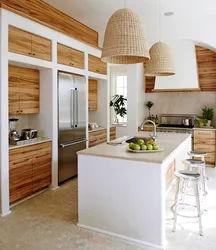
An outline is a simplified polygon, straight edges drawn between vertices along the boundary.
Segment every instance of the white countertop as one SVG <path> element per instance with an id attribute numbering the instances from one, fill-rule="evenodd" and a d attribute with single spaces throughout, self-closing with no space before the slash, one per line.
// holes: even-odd
<path id="1" fill-rule="evenodd" d="M 127 151 L 128 145 L 129 144 L 125 143 L 115 146 L 104 143 L 78 152 L 79 155 L 100 156 L 98 157 L 116 158 L 130 160 L 157 163 L 163 163 L 167 158 L 171 154 L 183 143 L 188 140 L 191 140 L 191 135 L 182 133 L 166 133 L 158 132 L 157 145 L 158 143 L 159 147 L 165 149 L 161 152 L 149 153 L 135 153 Z M 149 137 L 149 132 L 139 132 L 134 135 L 140 137 Z M 124 141 L 127 137 L 122 137 L 111 142 L 120 141 Z M 133 137 L 132 135 L 127 138 Z"/>
<path id="2" fill-rule="evenodd" d="M 89 133 L 98 131 L 107 129 L 103 127 L 97 127 L 99 128 L 89 129 L 88 130 Z"/>
<path id="3" fill-rule="evenodd" d="M 25 141 L 26 143 L 22 145 L 10 145 L 9 143 L 9 150 L 23 147 L 28 146 L 29 146 L 45 142 L 50 141 L 52 141 L 52 139 L 46 138 L 38 138 L 38 140 L 33 142 L 28 142 L 28 140 Z"/>

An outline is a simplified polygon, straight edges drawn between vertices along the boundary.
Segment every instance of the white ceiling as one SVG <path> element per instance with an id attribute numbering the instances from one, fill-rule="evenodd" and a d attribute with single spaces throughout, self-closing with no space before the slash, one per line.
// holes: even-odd
<path id="1" fill-rule="evenodd" d="M 43 0 L 46 2 L 61 10 L 81 22 L 99 32 L 100 38 L 102 43 L 103 36 L 107 21 L 114 11 L 124 7 L 124 0 Z M 216 0 L 161 0 L 162 26 L 163 31 L 164 26 L 172 28 L 174 33 L 177 27 L 184 28 L 185 24 L 192 22 L 198 22 L 207 16 L 216 15 Z M 158 40 L 158 6 L 159 0 L 125 0 L 126 7 L 133 9 L 141 18 L 146 27 L 148 36 L 149 44 L 150 44 Z M 163 12 L 171 11 L 175 13 L 174 16 L 168 17 L 164 17 Z"/>

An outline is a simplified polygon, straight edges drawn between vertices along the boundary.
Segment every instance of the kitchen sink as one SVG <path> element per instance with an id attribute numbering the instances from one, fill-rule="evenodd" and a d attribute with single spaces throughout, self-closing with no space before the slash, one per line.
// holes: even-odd
<path id="1" fill-rule="evenodd" d="M 147 137 L 134 137 L 132 138 L 131 138 L 127 140 L 126 139 L 126 143 L 132 143 L 130 142 L 137 143 L 138 140 L 141 139 L 145 141 L 143 142 L 149 141 L 153 138 Z"/>

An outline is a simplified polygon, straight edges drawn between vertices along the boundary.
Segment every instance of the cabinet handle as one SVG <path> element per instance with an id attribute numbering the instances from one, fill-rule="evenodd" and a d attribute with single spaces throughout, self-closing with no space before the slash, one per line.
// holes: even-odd
<path id="1" fill-rule="evenodd" d="M 33 53 L 33 56 L 35 56 L 35 53 Z"/>
<path id="2" fill-rule="evenodd" d="M 22 152 L 22 154 L 33 152 L 37 151 L 34 149 L 33 150 L 29 150 L 29 151 Z"/>
<path id="3" fill-rule="evenodd" d="M 32 55 L 30 52 L 29 55 Z"/>
<path id="4" fill-rule="evenodd" d="M 51 153 L 46 153 L 46 154 L 38 156 L 35 157 L 38 158 L 46 156 L 50 154 Z"/>
<path id="5" fill-rule="evenodd" d="M 26 162 L 30 159 L 26 160 L 27 159 L 14 163 L 12 164 L 15 165 Z"/>
<path id="6" fill-rule="evenodd" d="M 18 111 L 21 113 L 23 113 L 23 110 Z"/>

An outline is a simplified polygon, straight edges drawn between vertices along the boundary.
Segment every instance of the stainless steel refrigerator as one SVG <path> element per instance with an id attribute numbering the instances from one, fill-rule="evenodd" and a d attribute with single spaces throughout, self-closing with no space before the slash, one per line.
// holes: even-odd
<path id="1" fill-rule="evenodd" d="M 58 151 L 58 179 L 59 183 L 60 183 L 72 177 L 77 175 L 77 153 L 78 151 L 86 148 L 86 84 L 85 77 L 70 74 L 60 73 L 58 75 L 58 128 L 58 140 L 59 144 Z"/>

